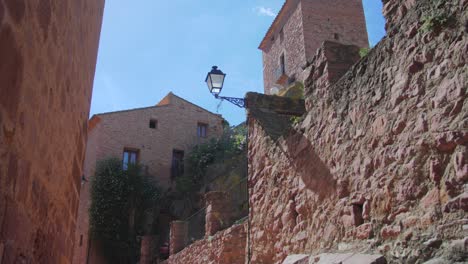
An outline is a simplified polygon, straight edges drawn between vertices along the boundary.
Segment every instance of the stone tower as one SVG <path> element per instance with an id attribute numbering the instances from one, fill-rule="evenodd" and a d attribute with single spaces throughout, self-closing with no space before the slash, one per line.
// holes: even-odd
<path id="1" fill-rule="evenodd" d="M 351 44 L 361 47 L 368 47 L 368 38 L 362 0 L 287 0 L 283 6 L 260 44 L 259 49 L 263 51 L 264 79 L 264 94 L 271 94 L 280 91 L 294 81 L 303 81 L 305 77 L 303 71 L 323 41 L 329 40 L 345 44 Z"/>

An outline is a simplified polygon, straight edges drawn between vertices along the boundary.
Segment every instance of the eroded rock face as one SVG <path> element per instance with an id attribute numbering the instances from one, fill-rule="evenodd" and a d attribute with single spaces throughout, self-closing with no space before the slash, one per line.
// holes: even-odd
<path id="1" fill-rule="evenodd" d="M 387 20 L 388 36 L 333 85 L 330 78 L 315 74 L 313 70 L 305 86 L 307 112 L 302 120 L 289 134 L 278 138 L 270 137 L 261 116 L 251 115 L 249 121 L 249 153 L 250 215 L 252 238 L 252 263 L 281 263 L 290 253 L 307 253 L 338 249 L 338 245 L 349 244 L 351 248 L 379 250 L 392 262 L 411 262 L 428 259 L 436 252 L 445 252 L 450 241 L 463 238 L 463 227 L 467 212 L 468 120 L 467 83 L 468 42 L 465 24 L 468 19 L 468 2 L 464 0 L 445 1 L 443 6 L 431 1 L 387 0 L 384 9 Z M 436 17 L 442 14 L 449 14 L 449 22 L 431 27 L 426 22 L 426 17 Z M 312 66 L 331 65 L 326 55 L 329 50 L 318 51 Z M 443 242 L 440 247 L 427 247 L 419 242 L 428 240 L 435 236 Z M 326 75 L 334 76 L 329 71 L 334 69 L 326 66 Z"/>

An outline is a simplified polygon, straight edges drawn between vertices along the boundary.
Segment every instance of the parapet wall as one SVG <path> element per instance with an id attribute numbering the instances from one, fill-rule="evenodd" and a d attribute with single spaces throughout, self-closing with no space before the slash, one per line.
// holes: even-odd
<path id="1" fill-rule="evenodd" d="M 444 1 L 409 1 L 385 1 L 384 12 L 387 18 L 388 36 L 339 79 L 331 77 L 344 74 L 339 67 L 333 67 L 340 50 L 336 45 L 331 50 L 325 44 L 312 63 L 311 73 L 305 84 L 307 113 L 288 133 L 271 133 L 271 126 L 267 125 L 273 113 L 258 115 L 249 108 L 249 178 L 252 263 L 281 263 L 287 255 L 297 253 L 313 254 L 328 251 L 359 251 L 383 253 L 390 263 L 419 263 L 436 256 L 446 261 L 460 261 L 466 248 L 468 199 L 468 104 L 466 100 L 468 77 L 466 66 L 468 53 L 467 26 L 468 16 L 466 0 Z M 343 45 L 346 59 L 352 55 L 352 49 Z"/>
<path id="2" fill-rule="evenodd" d="M 246 245 L 247 239 L 246 233 L 247 231 L 247 222 L 242 224 L 238 224 L 217 233 L 212 236 L 207 236 L 203 239 L 195 242 L 176 254 L 171 256 L 165 263 L 168 264 L 174 264 L 189 263 L 194 264 L 217 263 L 243 264 L 245 260 Z"/>

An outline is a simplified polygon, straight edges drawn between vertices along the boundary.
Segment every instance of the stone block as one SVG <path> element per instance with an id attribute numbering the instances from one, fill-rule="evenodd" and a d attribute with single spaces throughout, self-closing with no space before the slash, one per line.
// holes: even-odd
<path id="1" fill-rule="evenodd" d="M 252 92 L 246 93 L 247 107 L 249 111 L 257 109 L 269 112 L 273 112 L 279 114 L 283 114 L 295 116 L 300 116 L 305 113 L 305 109 L 304 100 L 300 99 L 294 99 L 290 98 L 271 95 L 266 95 Z"/>
<path id="2" fill-rule="evenodd" d="M 152 264 L 154 261 L 154 255 L 156 252 L 155 243 L 157 240 L 155 236 L 143 236 L 141 241 L 140 256 L 140 262 L 138 263 L 145 264 Z"/>
<path id="3" fill-rule="evenodd" d="M 312 257 L 311 258 L 310 264 L 328 264 L 332 263 L 351 264 L 386 264 L 387 262 L 384 256 L 377 254 L 373 255 L 369 254 L 353 253 L 325 253 L 320 255 Z"/>
<path id="4" fill-rule="evenodd" d="M 188 223 L 185 221 L 173 221 L 170 225 L 170 255 L 173 255 L 184 249 L 188 242 Z"/>
<path id="5" fill-rule="evenodd" d="M 283 264 L 308 264 L 309 262 L 309 255 L 299 254 L 297 255 L 291 255 L 286 258 L 282 263 Z"/>
<path id="6" fill-rule="evenodd" d="M 216 191 L 205 194 L 205 199 L 207 208 L 206 212 L 205 223 L 205 236 L 211 236 L 223 229 L 229 227 L 232 223 L 232 213 L 231 202 L 229 198 L 227 193 L 223 192 Z"/>

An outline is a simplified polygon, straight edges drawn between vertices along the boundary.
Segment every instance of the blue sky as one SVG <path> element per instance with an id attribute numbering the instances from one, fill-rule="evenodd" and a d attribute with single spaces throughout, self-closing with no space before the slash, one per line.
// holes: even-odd
<path id="1" fill-rule="evenodd" d="M 233 126 L 245 120 L 245 111 L 227 102 L 221 104 L 209 93 L 204 80 L 212 65 L 217 65 L 227 74 L 222 96 L 243 97 L 247 91 L 263 92 L 262 56 L 257 47 L 285 0 L 243 0 L 239 1 L 225 0 L 139 0 L 135 1 L 117 0 L 106 0 L 94 86 L 91 109 L 92 114 L 149 106 L 154 105 L 170 91 L 210 111 L 221 113 Z M 385 34 L 384 27 L 384 20 L 381 14 L 382 2 L 375 0 L 363 0 L 371 46 L 375 45 Z"/>

